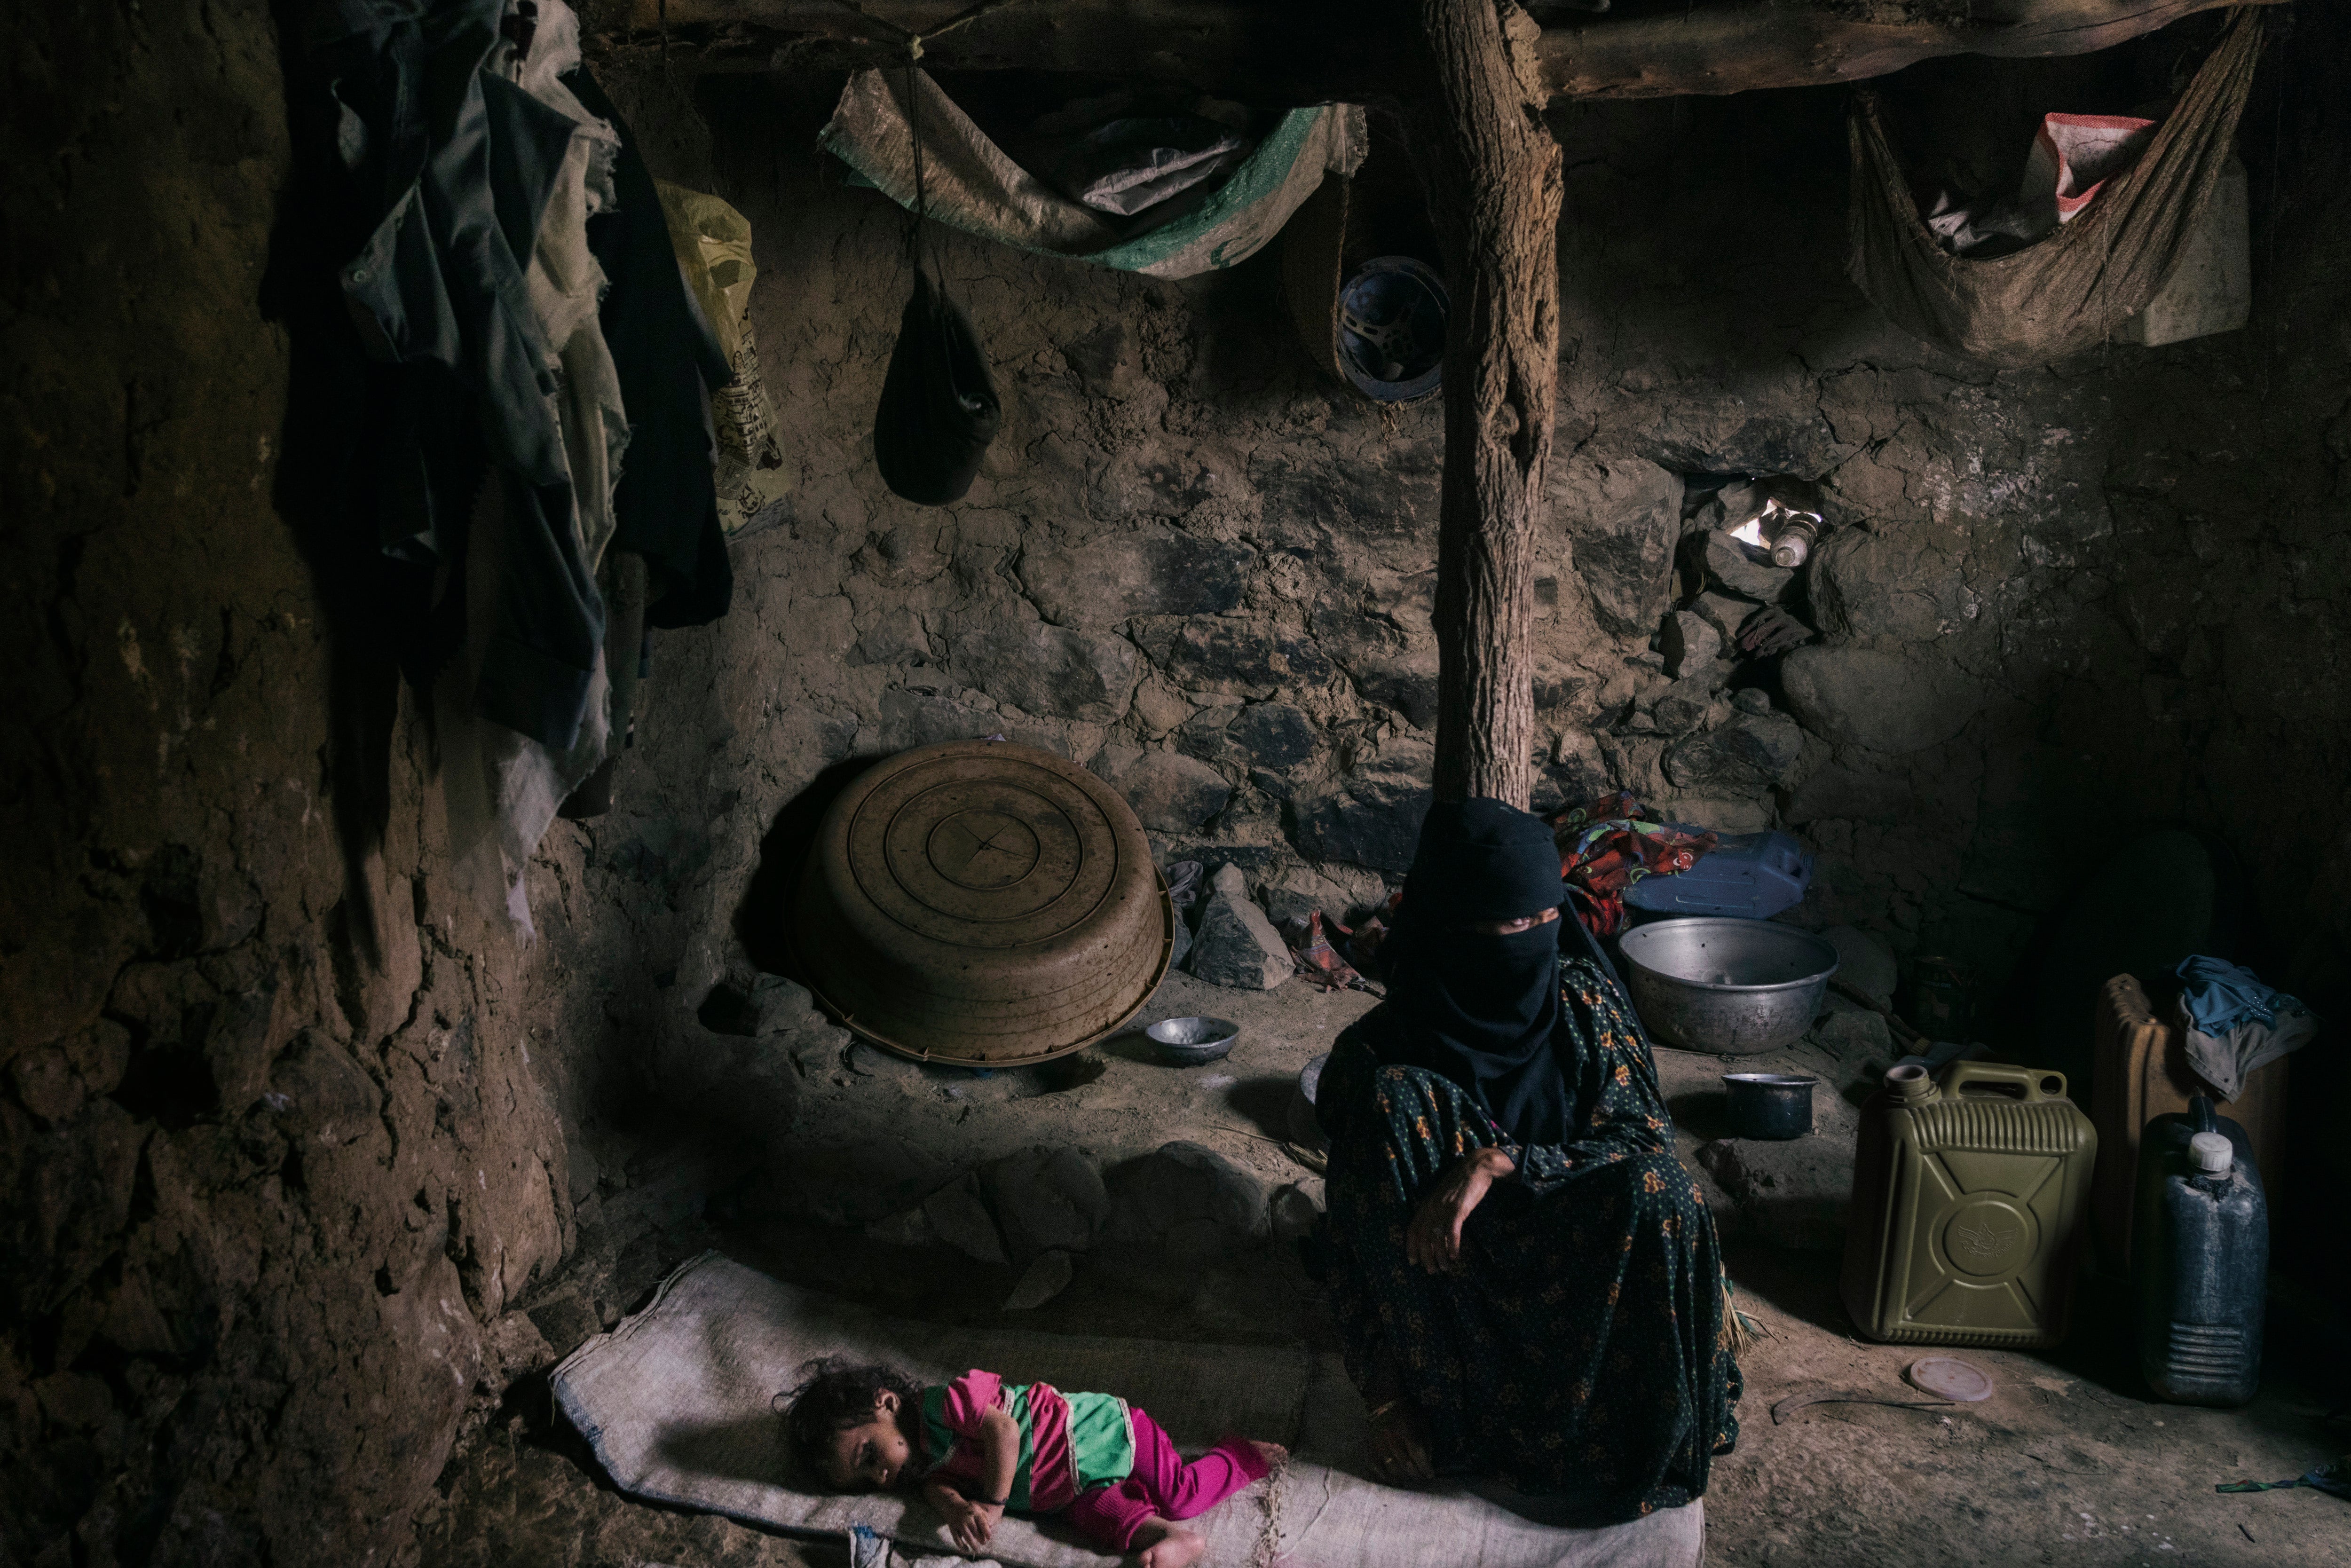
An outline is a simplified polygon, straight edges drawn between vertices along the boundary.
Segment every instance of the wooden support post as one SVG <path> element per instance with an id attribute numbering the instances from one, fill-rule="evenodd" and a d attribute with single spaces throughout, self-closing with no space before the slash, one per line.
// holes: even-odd
<path id="1" fill-rule="evenodd" d="M 1534 25 L 1509 0 L 1416 0 L 1438 92 L 1414 111 L 1415 143 L 1442 245 L 1452 306 L 1443 372 L 1445 436 L 1434 625 L 1440 660 L 1434 792 L 1440 800 L 1489 796 L 1524 809 L 1530 800 L 1533 734 L 1531 631 L 1535 541 L 1542 514 L 1558 370 L 1557 232 L 1562 200 L 1562 153 L 1541 117 L 1531 53 L 1514 62 L 1502 6 L 1531 45 Z"/>

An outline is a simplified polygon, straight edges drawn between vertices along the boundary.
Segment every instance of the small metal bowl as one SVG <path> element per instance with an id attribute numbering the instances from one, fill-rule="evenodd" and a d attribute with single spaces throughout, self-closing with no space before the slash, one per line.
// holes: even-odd
<path id="1" fill-rule="evenodd" d="M 1733 1137 L 1763 1140 L 1786 1140 L 1806 1136 L 1813 1129 L 1813 1088 L 1820 1080 L 1811 1076 L 1758 1072 L 1721 1075 L 1729 1094 L 1729 1114 Z"/>
<path id="2" fill-rule="evenodd" d="M 1325 1051 L 1311 1058 L 1301 1071 L 1287 1110 L 1287 1129 L 1292 1141 L 1308 1149 L 1318 1151 L 1327 1150 L 1328 1141 L 1319 1124 L 1316 1104 L 1320 1079 L 1332 1053 Z"/>
<path id="3" fill-rule="evenodd" d="M 1238 1026 L 1230 1020 L 1210 1017 L 1186 1017 L 1162 1020 L 1148 1027 L 1145 1031 L 1162 1060 L 1173 1065 L 1195 1066 L 1222 1058 L 1230 1052 L 1238 1035 Z"/>

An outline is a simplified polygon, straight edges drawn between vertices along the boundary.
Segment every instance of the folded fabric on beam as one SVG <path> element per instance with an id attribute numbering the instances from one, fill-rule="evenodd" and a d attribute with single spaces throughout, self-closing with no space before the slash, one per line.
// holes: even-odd
<path id="1" fill-rule="evenodd" d="M 1330 172 L 1351 176 L 1363 162 L 1368 141 L 1364 112 L 1357 105 L 1331 105 L 1289 110 L 1213 190 L 1162 205 L 1174 209 L 1159 221 L 1121 223 L 1069 197 L 1012 159 L 921 69 L 863 69 L 852 75 L 819 144 L 910 211 L 916 199 L 911 118 L 918 117 L 922 133 L 925 207 L 931 218 L 1017 248 L 1161 277 L 1179 278 L 1237 265 L 1264 246 Z"/>

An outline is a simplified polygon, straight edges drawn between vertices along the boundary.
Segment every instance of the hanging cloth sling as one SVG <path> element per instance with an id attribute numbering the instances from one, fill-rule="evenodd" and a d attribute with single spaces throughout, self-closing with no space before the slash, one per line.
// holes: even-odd
<path id="1" fill-rule="evenodd" d="M 1000 423 L 1000 406 L 982 348 L 966 316 L 944 290 L 944 273 L 935 286 L 925 267 L 922 245 L 927 207 L 919 124 L 912 125 L 916 195 L 906 242 L 914 283 L 888 368 L 874 423 L 876 465 L 891 491 L 923 505 L 943 505 L 960 499 L 968 490 Z"/>
<path id="2" fill-rule="evenodd" d="M 2013 367 L 2048 362 L 2105 340 L 2158 292 L 2221 176 L 2260 55 L 2264 26 L 2255 8 L 2242 7 L 2135 165 L 2111 179 L 2079 215 L 2040 242 L 2010 255 L 1982 260 L 1947 254 L 1921 218 L 1871 93 L 1858 93 L 1849 126 L 1852 167 L 1849 277 L 1893 321 L 1917 337 L 1957 352 Z"/>

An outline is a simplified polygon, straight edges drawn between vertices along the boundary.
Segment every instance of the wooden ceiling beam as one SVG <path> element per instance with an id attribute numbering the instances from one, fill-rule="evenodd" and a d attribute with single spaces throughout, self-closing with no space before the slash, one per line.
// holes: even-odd
<path id="1" fill-rule="evenodd" d="M 602 48 L 665 47 L 698 69 L 738 71 L 903 64 L 910 38 L 922 37 L 926 65 L 945 70 L 1035 69 L 1166 81 L 1261 104 L 1391 100 L 1425 95 L 1426 55 L 1360 0 L 624 0 L 599 10 Z M 1884 75 L 1932 57 L 1965 53 L 2017 57 L 2075 55 L 2106 48 L 2235 0 L 1971 0 L 1962 8 L 1936 0 L 1907 0 L 1915 20 L 1865 19 L 1848 0 L 1623 0 L 1624 9 L 1544 29 L 1531 44 L 1541 89 L 1553 101 L 1721 94 L 1841 82 Z M 1906 0 L 1884 0 L 1875 12 L 1899 14 Z"/>
<path id="2" fill-rule="evenodd" d="M 1745 1 L 1618 18 L 1603 16 L 1579 26 L 1546 28 L 1537 47 L 1547 84 L 1555 99 L 1615 99 L 1727 94 L 1761 89 L 1823 85 L 1884 76 L 1931 58 L 1964 54 L 2007 57 L 2041 57 L 2087 54 L 2114 47 L 2231 0 L 1979 0 L 1964 20 L 1867 21 L 1821 5 Z M 2250 4 L 2280 4 L 2285 0 L 2244 0 Z"/>

